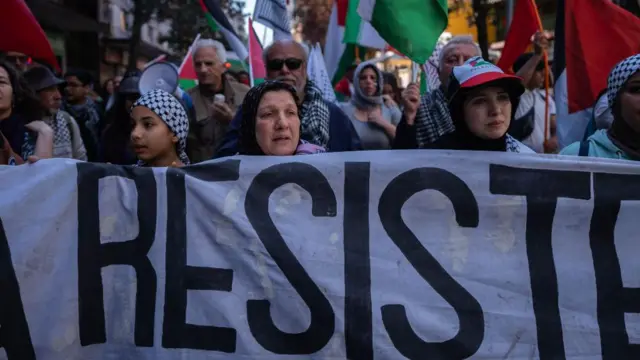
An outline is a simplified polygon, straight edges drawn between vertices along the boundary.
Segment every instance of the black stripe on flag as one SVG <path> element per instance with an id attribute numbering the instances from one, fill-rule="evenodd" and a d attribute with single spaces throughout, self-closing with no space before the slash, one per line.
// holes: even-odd
<path id="1" fill-rule="evenodd" d="M 202 0 L 202 2 L 205 6 L 207 10 L 218 24 L 219 26 L 223 27 L 230 32 L 237 38 L 240 39 L 236 32 L 234 28 L 229 21 L 226 15 L 219 4 L 219 0 Z"/>
<path id="2" fill-rule="evenodd" d="M 557 0 L 557 10 L 555 28 L 553 63 L 553 71 L 556 85 L 558 79 L 562 74 L 566 67 L 565 40 L 565 0 Z"/>

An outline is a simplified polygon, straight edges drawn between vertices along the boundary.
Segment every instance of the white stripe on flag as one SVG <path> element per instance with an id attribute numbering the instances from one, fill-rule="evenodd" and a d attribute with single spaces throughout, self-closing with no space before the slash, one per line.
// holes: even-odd
<path id="1" fill-rule="evenodd" d="M 358 13 L 364 21 L 368 22 L 370 23 L 373 15 L 373 11 L 375 6 L 376 0 L 359 0 L 358 9 Z"/>
<path id="2" fill-rule="evenodd" d="M 291 38 L 291 28 L 286 6 L 284 0 L 256 0 L 253 16 L 253 20 L 266 26 L 274 30 L 275 33 L 286 37 Z"/>

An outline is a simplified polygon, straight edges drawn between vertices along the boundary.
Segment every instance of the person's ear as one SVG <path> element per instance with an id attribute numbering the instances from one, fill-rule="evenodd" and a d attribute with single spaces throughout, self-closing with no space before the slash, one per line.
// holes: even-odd
<path id="1" fill-rule="evenodd" d="M 171 140 L 173 144 L 177 144 L 179 141 L 178 137 L 176 135 L 172 135 Z"/>

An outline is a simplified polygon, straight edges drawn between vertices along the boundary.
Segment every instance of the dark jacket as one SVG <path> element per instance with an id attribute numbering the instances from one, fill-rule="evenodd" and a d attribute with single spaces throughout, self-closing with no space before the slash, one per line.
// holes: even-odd
<path id="1" fill-rule="evenodd" d="M 330 111 L 329 140 L 327 146 L 330 152 L 356 151 L 362 150 L 359 138 L 350 120 L 342 111 L 338 106 L 330 102 L 326 102 Z M 217 150 L 214 158 L 232 156 L 238 153 L 238 144 L 239 130 L 242 119 L 241 108 L 237 112 L 229 126 L 220 146 Z"/>

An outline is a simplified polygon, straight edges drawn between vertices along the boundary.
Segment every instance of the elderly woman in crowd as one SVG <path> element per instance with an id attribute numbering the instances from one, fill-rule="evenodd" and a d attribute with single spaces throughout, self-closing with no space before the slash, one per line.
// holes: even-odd
<path id="1" fill-rule="evenodd" d="M 450 114 L 455 128 L 454 132 L 443 136 L 429 146 L 429 148 L 460 150 L 493 151 L 524 153 L 533 153 L 533 151 L 507 134 L 512 119 L 518 106 L 520 96 L 524 91 L 524 87 L 520 78 L 505 74 L 499 68 L 480 57 L 475 57 L 468 60 L 461 66 L 454 67 L 447 85 L 446 94 Z"/>
<path id="2" fill-rule="evenodd" d="M 44 116 L 45 110 L 42 106 L 38 97 L 31 91 L 23 77 L 8 63 L 0 61 L 0 165 L 14 165 L 21 164 L 25 158 L 32 162 L 39 158 L 52 158 L 53 146 L 53 130 L 41 120 Z"/>
<path id="3" fill-rule="evenodd" d="M 325 152 L 324 148 L 304 141 L 300 139 L 301 124 L 299 114 L 298 96 L 294 87 L 288 84 L 277 81 L 267 81 L 251 89 L 247 94 L 242 105 L 242 119 L 239 142 L 240 154 L 245 155 L 267 155 L 284 156 Z"/>
<path id="4" fill-rule="evenodd" d="M 383 94 L 384 83 L 382 72 L 371 62 L 362 62 L 356 69 L 354 73 L 353 85 L 354 91 L 349 102 L 342 104 L 342 109 L 350 119 L 360 139 L 363 149 L 367 150 L 390 149 L 396 134 L 396 127 L 403 115 L 395 104 L 389 105 L 384 101 Z"/>
<path id="5" fill-rule="evenodd" d="M 613 68 L 608 78 L 607 91 L 608 103 L 613 115 L 613 121 L 609 129 L 598 130 L 585 141 L 572 144 L 561 151 L 561 155 L 574 155 L 605 158 L 633 160 L 640 160 L 640 53 L 622 61 Z"/>
<path id="6" fill-rule="evenodd" d="M 166 167 L 171 166 L 178 167 L 189 165 L 189 160 L 185 152 L 187 135 L 189 128 L 189 122 L 186 111 L 182 105 L 173 95 L 161 90 L 154 90 L 145 94 L 134 103 L 131 110 L 132 129 L 131 134 L 131 142 L 139 161 L 137 166 L 158 167 Z"/>

